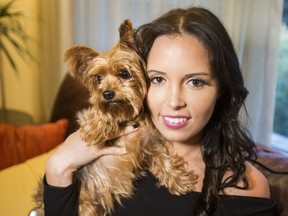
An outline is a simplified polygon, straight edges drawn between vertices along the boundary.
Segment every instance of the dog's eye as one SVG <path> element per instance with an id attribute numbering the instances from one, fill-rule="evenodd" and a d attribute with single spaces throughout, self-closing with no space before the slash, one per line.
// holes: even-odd
<path id="1" fill-rule="evenodd" d="M 131 75 L 128 71 L 121 71 L 120 73 L 120 77 L 123 79 L 128 79 L 132 76 Z"/>
<path id="2" fill-rule="evenodd" d="M 100 85 L 103 79 L 103 76 L 102 76 L 98 74 L 95 76 L 95 79 Z"/>

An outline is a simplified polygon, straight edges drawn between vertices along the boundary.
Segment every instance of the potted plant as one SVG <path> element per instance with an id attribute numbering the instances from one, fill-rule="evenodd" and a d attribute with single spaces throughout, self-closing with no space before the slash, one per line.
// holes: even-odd
<path id="1" fill-rule="evenodd" d="M 0 80 L 1 102 L 1 113 L 2 121 L 8 118 L 8 111 L 6 107 L 5 88 L 4 78 L 3 63 L 1 57 L 3 57 L 7 59 L 16 77 L 20 76 L 18 70 L 16 63 L 15 57 L 11 53 L 11 49 L 14 49 L 22 58 L 27 57 L 31 58 L 32 57 L 26 46 L 27 44 L 28 37 L 23 27 L 22 21 L 23 19 L 23 13 L 20 11 L 15 11 L 13 7 L 15 0 L 14 0 L 0 6 Z"/>

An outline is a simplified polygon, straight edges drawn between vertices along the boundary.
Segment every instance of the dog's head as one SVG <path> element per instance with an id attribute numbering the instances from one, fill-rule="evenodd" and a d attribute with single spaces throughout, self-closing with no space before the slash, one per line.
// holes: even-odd
<path id="1" fill-rule="evenodd" d="M 84 46 L 74 46 L 65 53 L 65 59 L 68 63 L 69 71 L 72 76 L 82 82 L 90 91 L 90 103 L 96 108 L 106 113 L 108 113 L 117 119 L 122 119 L 128 121 L 133 120 L 140 113 L 143 108 L 143 101 L 145 97 L 147 89 L 145 74 L 145 64 L 134 48 L 134 33 L 135 31 L 130 20 L 125 20 L 119 28 L 120 38 L 119 42 L 110 50 L 106 52 L 99 53 L 88 47 Z"/>

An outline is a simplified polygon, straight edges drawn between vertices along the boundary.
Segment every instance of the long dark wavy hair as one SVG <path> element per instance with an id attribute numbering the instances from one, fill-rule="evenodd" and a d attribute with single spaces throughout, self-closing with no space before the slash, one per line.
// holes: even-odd
<path id="1" fill-rule="evenodd" d="M 221 22 L 213 13 L 206 9 L 196 7 L 192 7 L 187 9 L 175 9 L 168 12 L 150 23 L 144 25 L 139 27 L 135 35 L 135 40 L 140 54 L 146 62 L 151 48 L 156 38 L 162 35 L 168 35 L 187 34 L 197 38 L 204 46 L 207 51 L 213 74 L 218 81 L 220 89 L 221 95 L 217 102 L 211 118 L 204 129 L 204 134 L 201 146 L 203 158 L 206 166 L 202 192 L 194 211 L 194 215 L 212 215 L 216 211 L 219 192 L 228 187 L 237 187 L 237 183 L 240 181 L 244 183 L 243 189 L 248 188 L 248 181 L 245 175 L 245 161 L 255 159 L 255 145 L 249 137 L 248 132 L 242 124 L 238 116 L 242 106 L 246 112 L 244 102 L 248 94 L 248 92 L 244 85 L 243 77 L 240 70 L 239 61 L 232 42 L 225 28 Z M 228 171 L 232 171 L 232 175 L 224 180 L 224 174 Z"/>

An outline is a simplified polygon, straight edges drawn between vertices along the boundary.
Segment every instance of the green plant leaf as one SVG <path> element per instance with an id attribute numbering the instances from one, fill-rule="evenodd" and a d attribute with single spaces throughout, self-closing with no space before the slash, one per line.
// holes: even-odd
<path id="1" fill-rule="evenodd" d="M 9 52 L 6 48 L 4 44 L 3 45 L 2 41 L 0 41 L 0 49 L 3 50 L 6 56 L 12 67 L 18 76 L 18 73 L 16 65 L 12 57 Z"/>
<path id="2" fill-rule="evenodd" d="M 14 11 L 13 7 L 15 0 L 13 0 L 4 5 L 0 5 L 0 52 L 3 51 L 4 56 L 7 58 L 14 71 L 16 76 L 18 76 L 18 71 L 16 65 L 15 58 L 8 49 L 14 48 L 21 58 L 25 58 L 25 57 L 30 59 L 35 60 L 32 55 L 27 48 L 27 42 L 29 38 L 23 28 L 21 20 L 24 14 L 20 11 Z"/>
<path id="3" fill-rule="evenodd" d="M 15 48 L 19 55 L 23 56 L 21 57 L 23 58 L 28 55 L 29 56 L 30 54 L 27 49 L 24 48 L 26 47 L 21 46 L 16 40 L 9 35 L 7 34 L 3 34 L 8 42 Z"/>

